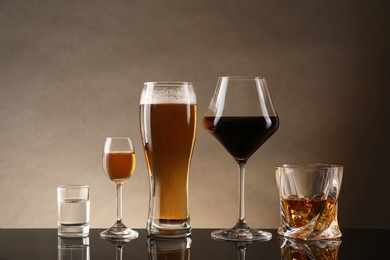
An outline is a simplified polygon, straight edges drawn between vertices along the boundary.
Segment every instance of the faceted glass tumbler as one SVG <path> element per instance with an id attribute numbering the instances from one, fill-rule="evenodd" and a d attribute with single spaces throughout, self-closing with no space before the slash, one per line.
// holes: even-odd
<path id="1" fill-rule="evenodd" d="M 343 167 L 338 165 L 324 164 L 284 164 L 275 167 L 277 184 L 278 185 L 280 201 L 280 225 L 278 231 L 280 235 L 297 239 L 310 240 L 329 239 L 341 237 L 341 233 L 339 227 L 337 219 L 338 203 L 338 198 L 341 186 L 343 171 Z"/>

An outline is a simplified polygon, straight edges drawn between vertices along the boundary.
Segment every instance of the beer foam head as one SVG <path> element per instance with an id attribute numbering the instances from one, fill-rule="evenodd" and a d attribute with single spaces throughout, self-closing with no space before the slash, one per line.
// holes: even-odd
<path id="1" fill-rule="evenodd" d="M 143 90 L 141 96 L 140 104 L 197 104 L 195 89 L 193 84 L 189 82 L 145 82 Z"/>

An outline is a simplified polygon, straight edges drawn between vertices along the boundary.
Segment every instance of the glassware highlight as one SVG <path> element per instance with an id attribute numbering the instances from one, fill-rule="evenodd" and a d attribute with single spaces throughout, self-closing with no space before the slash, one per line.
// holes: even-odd
<path id="1" fill-rule="evenodd" d="M 339 228 L 337 219 L 338 197 L 341 186 L 343 171 L 343 167 L 338 165 L 322 164 L 295 164 L 284 164 L 275 167 L 277 184 L 279 189 L 280 203 L 280 225 L 278 231 L 280 235 L 297 239 L 310 240 L 329 239 L 341 237 L 341 233 Z"/>
<path id="2" fill-rule="evenodd" d="M 236 161 L 239 169 L 239 218 L 236 225 L 230 229 L 219 230 L 212 232 L 211 236 L 216 239 L 232 241 L 266 241 L 272 238 L 271 233 L 251 228 L 245 223 L 245 202 L 244 198 L 245 182 L 245 167 L 248 160 L 267 139 L 275 133 L 279 125 L 279 120 L 274 108 L 266 83 L 265 79 L 260 77 L 220 77 L 208 109 L 204 117 L 204 128 L 213 135 L 217 140 Z"/>
<path id="3" fill-rule="evenodd" d="M 184 237 L 191 234 L 191 228 L 188 198 L 188 189 L 190 166 L 195 140 L 197 120 L 197 108 L 195 88 L 191 82 L 146 82 L 141 95 L 140 106 L 140 124 L 142 140 L 149 174 L 149 208 L 147 224 L 147 232 L 149 236 L 162 237 Z"/>
<path id="4" fill-rule="evenodd" d="M 126 238 L 133 239 L 138 237 L 138 232 L 126 227 L 122 220 L 122 186 L 125 181 L 130 178 L 134 171 L 136 162 L 135 152 L 131 138 L 123 137 L 110 137 L 105 140 L 103 155 L 103 168 L 106 175 L 111 181 L 115 182 L 117 190 L 117 219 L 114 225 L 110 228 L 100 233 L 101 238 Z"/>

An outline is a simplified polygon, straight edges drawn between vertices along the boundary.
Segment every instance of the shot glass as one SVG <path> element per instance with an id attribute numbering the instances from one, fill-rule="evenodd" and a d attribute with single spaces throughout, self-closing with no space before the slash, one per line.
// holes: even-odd
<path id="1" fill-rule="evenodd" d="M 63 185 L 58 187 L 57 188 L 57 205 L 58 227 L 58 235 L 61 237 L 85 237 L 89 235 L 90 207 L 90 186 L 74 185 Z"/>
<path id="2" fill-rule="evenodd" d="M 341 237 L 341 233 L 339 227 L 337 219 L 338 203 L 338 198 L 341 186 L 343 171 L 343 167 L 339 165 L 323 164 L 283 164 L 275 167 L 277 184 L 278 185 L 280 201 L 280 225 L 277 233 L 283 236 L 297 239 L 310 240 L 331 239 Z"/>

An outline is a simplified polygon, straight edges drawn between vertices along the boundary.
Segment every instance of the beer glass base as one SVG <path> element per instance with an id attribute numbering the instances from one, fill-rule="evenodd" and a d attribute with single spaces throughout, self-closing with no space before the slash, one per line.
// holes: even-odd
<path id="1" fill-rule="evenodd" d="M 232 229 L 227 229 L 217 230 L 211 233 L 211 237 L 217 240 L 240 242 L 263 241 L 268 241 L 272 239 L 272 234 L 269 232 L 263 231 L 256 229 L 252 229 L 250 228 L 246 229 L 230 228 Z"/>
<path id="2" fill-rule="evenodd" d="M 150 236 L 160 238 L 175 238 L 186 237 L 191 235 L 192 228 L 190 223 L 188 220 L 187 222 L 173 223 L 170 221 L 166 221 L 169 223 L 165 223 L 162 221 L 154 221 L 148 220 L 147 227 L 147 232 L 148 236 Z"/>

